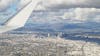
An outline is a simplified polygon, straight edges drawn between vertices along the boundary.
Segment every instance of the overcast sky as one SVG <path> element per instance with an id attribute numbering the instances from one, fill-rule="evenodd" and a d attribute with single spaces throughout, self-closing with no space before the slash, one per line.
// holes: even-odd
<path id="1" fill-rule="evenodd" d="M 31 19 L 34 21 L 41 22 L 54 22 L 52 21 L 57 22 L 59 22 L 61 20 L 63 21 L 64 19 L 64 22 L 73 23 L 78 23 L 93 22 L 98 22 L 99 24 L 100 20 L 100 0 L 41 0 L 37 6 L 35 10 L 49 10 L 53 11 L 50 9 L 56 9 L 60 10 L 59 12 L 55 12 L 54 14 L 54 12 L 50 12 L 46 13 L 46 14 L 42 12 L 40 15 L 39 13 L 39 15 L 37 14 L 35 15 L 38 15 L 38 16 L 33 16 L 33 18 L 31 15 Z M 21 8 L 31 1 L 32 0 L 0 0 L 0 22 L 6 19 L 7 18 L 8 18 L 12 15 L 17 12 L 17 10 Z M 62 12 L 64 11 L 60 9 L 66 9 L 66 11 Z M 43 17 L 43 13 L 45 16 L 47 13 L 47 16 Z M 33 14 L 35 14 L 35 13 L 33 11 Z M 61 15 L 56 15 L 59 14 Z M 46 20 L 47 19 L 49 20 Z"/>

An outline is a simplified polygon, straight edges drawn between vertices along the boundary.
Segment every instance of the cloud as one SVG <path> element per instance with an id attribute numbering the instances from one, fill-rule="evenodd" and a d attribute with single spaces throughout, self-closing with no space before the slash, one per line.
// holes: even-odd
<path id="1" fill-rule="evenodd" d="M 20 9 L 29 3 L 31 0 L 0 0 L 0 11 L 3 11 L 9 8 L 9 6 L 14 5 L 12 4 L 16 4 L 17 9 Z"/>
<path id="2" fill-rule="evenodd" d="M 94 0 L 96 1 L 92 0 L 77 0 L 79 1 L 75 0 L 44 0 L 43 2 L 42 0 L 42 5 L 45 7 L 50 9 L 51 8 L 57 9 L 62 8 L 78 8 L 76 7 L 80 8 L 78 7 L 83 8 L 100 8 L 99 4 L 100 6 L 100 0 Z"/>
<path id="3" fill-rule="evenodd" d="M 99 24 L 100 20 L 99 17 L 100 19 L 100 0 L 94 0 L 96 1 L 92 0 L 78 0 L 80 1 L 74 0 L 43 0 L 41 3 L 42 7 L 46 8 L 47 9 L 52 9 L 50 10 L 55 9 L 61 9 L 66 8 L 64 9 L 69 10 L 65 12 L 63 16 L 59 16 L 67 22 L 70 23 L 76 23 L 91 22 L 98 22 Z M 57 17 L 56 15 L 55 17 Z"/>
<path id="4" fill-rule="evenodd" d="M 33 13 L 32 15 L 34 16 L 30 16 L 33 18 L 30 20 L 33 20 L 33 22 L 42 23 L 62 23 L 60 22 L 64 23 L 62 22 L 69 23 L 80 23 L 93 22 L 99 23 L 100 21 L 100 9 L 94 8 L 69 8 L 71 9 L 67 9 L 55 11 L 49 10 L 51 11 L 41 11 L 37 12 L 39 11 Z"/>
<path id="5" fill-rule="evenodd" d="M 11 4 L 16 0 L 0 0 L 0 11 L 2 11 L 6 9 L 11 5 L 9 4 Z"/>
<path id="6" fill-rule="evenodd" d="M 47 9 L 56 9 L 69 8 L 100 8 L 99 4 L 100 6 L 100 0 L 94 0 L 96 1 L 92 0 L 78 0 L 80 1 L 74 0 L 41 0 L 40 4 L 37 6 L 36 10 L 40 10 L 44 9 L 42 10 Z M 32 0 L 0 0 L 0 10 L 3 10 L 7 8 L 8 6 L 9 8 L 9 5 L 15 1 L 19 1 L 18 6 L 19 10 L 21 8 L 30 2 Z"/>
<path id="7" fill-rule="evenodd" d="M 100 22 L 100 9 L 92 8 L 75 8 L 72 10 L 73 9 L 69 9 L 69 12 L 64 13 L 63 17 L 61 18 L 66 19 L 71 19 L 69 21 L 83 22 Z M 71 10 L 71 11 L 70 12 L 70 10 Z"/>
<path id="8" fill-rule="evenodd" d="M 53 8 L 54 9 L 63 8 L 67 8 L 66 11 L 67 12 L 63 12 L 63 10 L 58 12 L 51 12 L 53 11 L 49 12 L 42 12 L 41 16 L 40 14 L 40 11 L 39 14 L 40 16 L 37 15 L 37 13 L 33 14 L 36 15 L 38 16 L 32 16 L 33 17 L 35 17 L 33 20 L 39 23 L 40 22 L 46 22 L 44 21 L 48 22 L 52 22 L 50 23 L 55 22 L 53 23 L 58 22 L 63 22 L 64 19 L 64 22 L 72 23 L 76 23 L 91 22 L 100 22 L 100 11 L 99 6 L 100 8 L 99 4 L 100 6 L 100 0 L 94 0 L 96 1 L 92 0 L 78 0 L 80 1 L 74 0 L 41 0 L 41 1 L 37 7 L 36 10 L 39 10 L 44 9 L 42 10 Z M 1 11 L 7 8 L 10 4 L 14 2 L 16 0 L 0 0 L 0 11 Z M 30 2 L 32 0 L 18 0 L 19 4 L 18 2 L 18 9 L 22 8 L 24 6 Z M 55 14 L 61 14 L 59 13 L 63 13 L 63 15 L 62 14 L 58 16 L 58 15 Z M 93 7 L 95 8 L 92 8 Z"/>

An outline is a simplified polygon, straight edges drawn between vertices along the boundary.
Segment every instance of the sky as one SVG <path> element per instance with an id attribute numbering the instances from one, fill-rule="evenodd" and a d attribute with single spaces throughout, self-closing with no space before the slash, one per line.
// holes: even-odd
<path id="1" fill-rule="evenodd" d="M 35 10 L 30 17 L 31 18 L 27 21 L 27 25 L 28 23 L 41 24 L 49 24 L 53 25 L 54 23 L 54 25 L 58 23 L 58 24 L 60 23 L 69 24 L 84 23 L 84 24 L 88 22 L 91 22 L 100 23 L 100 0 L 77 0 L 79 1 L 75 0 L 41 0 L 38 4 Z M 1 0 L 0 1 L 0 24 L 4 23 L 4 22 L 15 14 L 16 14 L 16 12 L 22 8 L 28 3 L 32 0 Z M 34 1 L 36 0 L 33 0 Z"/>

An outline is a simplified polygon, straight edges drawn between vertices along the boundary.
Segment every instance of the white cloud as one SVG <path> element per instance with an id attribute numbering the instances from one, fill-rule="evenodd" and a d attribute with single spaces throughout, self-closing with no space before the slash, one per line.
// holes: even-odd
<path id="1" fill-rule="evenodd" d="M 60 7 L 60 9 L 64 8 L 68 9 L 68 12 L 65 12 L 63 16 L 61 16 L 63 19 L 68 20 L 66 22 L 74 23 L 72 22 L 77 23 L 88 22 L 92 22 L 90 21 L 95 22 L 100 22 L 100 0 L 43 0 L 42 5 L 47 9 L 59 9 Z"/>
<path id="2" fill-rule="evenodd" d="M 90 7 L 94 8 L 92 7 L 99 8 L 100 8 L 99 4 L 100 6 L 100 0 L 43 0 L 43 2 L 42 2 L 44 7 L 49 8 L 58 8 L 56 9 L 61 8 L 70 8 L 83 7 L 92 8 Z"/>
<path id="3" fill-rule="evenodd" d="M 16 0 L 0 0 L 0 11 L 1 11 L 7 8 L 7 6 L 8 8 L 10 4 Z"/>
<path id="4" fill-rule="evenodd" d="M 100 6 L 99 7 L 100 3 L 100 0 L 94 0 L 96 1 L 92 0 L 77 0 L 79 1 L 75 0 L 41 0 L 41 1 L 40 5 L 36 8 L 37 10 L 41 9 L 50 8 L 48 9 L 52 8 L 56 9 L 61 8 L 70 8 L 81 7 L 85 7 L 89 8 L 92 7 L 99 8 Z M 10 3 L 11 4 L 13 1 L 17 1 L 15 0 L 0 0 L 0 10 L 2 10 L 8 7 Z M 31 1 L 32 0 L 16 0 L 19 1 L 19 5 L 18 3 L 19 7 L 20 8 L 21 8 Z"/>
<path id="5" fill-rule="evenodd" d="M 43 8 L 47 9 L 51 9 L 54 8 L 52 9 L 65 8 L 78 8 L 76 7 L 80 8 L 79 7 L 85 8 L 83 7 L 88 8 L 100 8 L 99 4 L 100 6 L 100 0 L 94 0 L 96 1 L 92 0 L 41 0 L 39 7 L 38 5 L 36 9 L 38 10 L 41 9 L 45 9 Z M 19 5 L 19 7 L 23 7 L 24 6 L 32 0 L 20 0 Z"/>
<path id="6" fill-rule="evenodd" d="M 36 10 L 42 10 L 46 9 L 50 9 L 54 8 L 52 9 L 65 8 L 78 8 L 76 7 L 80 8 L 79 7 L 85 8 L 83 7 L 88 8 L 95 8 L 93 7 L 97 8 L 100 8 L 99 4 L 100 6 L 100 0 L 94 0 L 96 1 L 92 0 L 77 0 L 79 1 L 75 0 L 41 0 L 41 1 L 37 7 Z M 19 0 L 19 5 L 18 3 L 19 7 L 20 8 L 21 8 L 30 2 L 32 0 Z M 34 1 L 35 1 L 36 0 L 34 0 Z"/>
<path id="7" fill-rule="evenodd" d="M 73 22 L 76 23 L 89 22 L 89 21 L 96 22 L 100 22 L 100 8 L 99 10 L 100 4 L 100 0 L 94 0 L 96 1 L 92 0 L 77 0 L 79 1 L 75 0 L 41 0 L 40 4 L 37 6 L 36 10 L 39 10 L 44 9 L 42 10 L 53 8 L 55 9 L 64 7 L 69 9 L 68 10 L 68 11 L 63 14 L 65 15 L 61 16 L 62 18 L 62 20 L 66 20 L 66 22 L 73 23 Z M 3 10 L 9 6 L 9 4 L 10 4 L 14 1 L 16 0 L 0 0 L 0 11 Z M 31 1 L 32 0 L 17 0 L 19 1 L 18 6 L 18 8 L 21 8 Z M 59 18 L 53 18 L 51 14 L 50 13 L 50 18 L 49 15 L 49 13 L 47 13 L 48 15 L 47 17 L 45 15 L 46 19 L 48 17 L 50 21 L 51 18 L 51 21 L 49 22 L 54 21 L 55 21 L 55 19 L 59 20 L 57 19 Z M 58 14 L 60 13 L 55 12 L 55 15 L 57 13 Z M 91 7 L 95 7 L 96 8 L 91 8 Z M 43 21 L 41 17 L 40 17 L 42 21 Z M 87 8 L 84 8 L 85 6 Z M 41 14 L 44 15 L 44 14 L 45 13 Z M 83 8 L 81 8 L 82 6 Z"/>
<path id="8" fill-rule="evenodd" d="M 34 22 L 43 23 L 43 22 L 46 23 L 44 22 L 51 23 L 58 23 L 62 22 L 71 23 L 79 23 L 92 22 L 96 22 L 100 23 L 100 9 L 92 8 L 70 8 L 72 9 L 67 9 L 56 11 L 58 12 L 51 11 L 47 12 L 49 11 L 42 12 L 41 14 L 41 12 L 37 12 L 33 13 L 32 19 Z"/>
<path id="9" fill-rule="evenodd" d="M 17 4 L 17 5 L 16 8 L 18 5 L 18 9 L 19 9 L 23 7 L 31 1 L 32 0 L 0 0 L 0 11 L 2 11 L 8 8 L 12 3 L 16 2 Z M 19 3 L 17 3 L 17 2 L 18 2 Z"/>
<path id="10" fill-rule="evenodd" d="M 70 22 L 77 22 L 75 23 L 79 22 L 83 23 L 81 22 L 100 22 L 100 9 L 92 8 L 72 8 L 74 9 L 69 9 L 67 13 L 66 11 L 62 17 L 61 15 L 62 19 L 64 19 Z"/>

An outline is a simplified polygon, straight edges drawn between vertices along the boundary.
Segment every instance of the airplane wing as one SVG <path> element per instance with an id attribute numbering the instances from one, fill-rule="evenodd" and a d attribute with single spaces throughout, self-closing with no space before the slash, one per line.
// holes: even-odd
<path id="1" fill-rule="evenodd" d="M 6 26 L 0 26 L 0 33 L 2 33 L 12 30 L 19 28 L 18 27 Z"/>
<path id="2" fill-rule="evenodd" d="M 18 13 L 4 24 L 1 28 L 0 26 L 0 33 L 6 32 L 12 30 L 22 27 L 23 27 L 28 19 L 35 8 L 39 1 L 40 3 L 40 0 L 32 0 L 29 4 L 20 11 L 18 12 L 20 13 Z"/>

